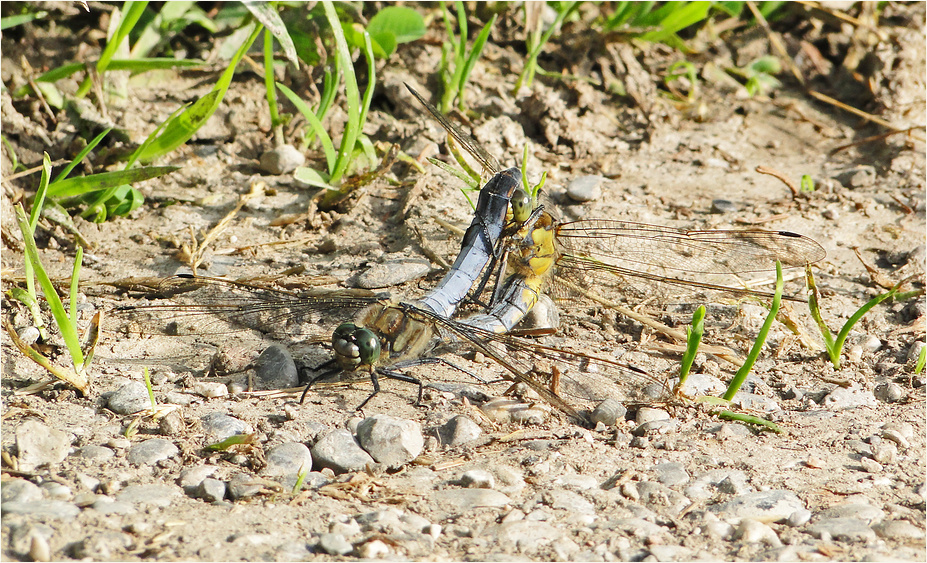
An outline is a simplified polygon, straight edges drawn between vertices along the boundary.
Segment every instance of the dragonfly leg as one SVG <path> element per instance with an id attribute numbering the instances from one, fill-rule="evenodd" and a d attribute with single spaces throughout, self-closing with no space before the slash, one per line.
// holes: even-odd
<path id="1" fill-rule="evenodd" d="M 334 369 L 330 366 L 336 365 L 336 361 L 332 360 L 319 367 L 324 367 L 327 369 L 320 374 L 310 378 L 301 395 L 299 403 L 302 404 L 311 386 L 317 382 L 343 371 L 340 367 Z M 301 369 L 301 373 L 305 371 Z"/>
<path id="2" fill-rule="evenodd" d="M 397 363 L 394 367 L 398 367 L 402 369 L 423 365 L 434 364 L 443 364 L 465 374 L 482 383 L 487 383 L 486 381 L 477 375 L 457 365 L 442 357 L 431 357 L 427 358 L 423 358 Z"/>
<path id="3" fill-rule="evenodd" d="M 371 381 L 375 390 L 358 406 L 356 410 L 362 409 L 374 396 L 380 392 L 380 387 L 378 377 L 382 375 L 384 377 L 413 384 L 418 386 L 418 395 L 415 406 L 420 406 L 423 392 L 423 384 L 419 379 L 401 372 L 390 369 L 383 368 L 379 368 L 371 371 Z"/>

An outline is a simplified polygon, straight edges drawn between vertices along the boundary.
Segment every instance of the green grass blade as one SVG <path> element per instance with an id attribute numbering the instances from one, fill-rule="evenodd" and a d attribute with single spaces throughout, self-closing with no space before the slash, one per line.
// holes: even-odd
<path id="1" fill-rule="evenodd" d="M 48 15 L 48 11 L 38 11 L 38 12 L 26 14 L 21 14 L 0 18 L 0 31 L 30 22 L 37 19 L 43 19 Z"/>
<path id="2" fill-rule="evenodd" d="M 697 354 L 704 331 L 704 321 L 706 310 L 704 306 L 700 305 L 694 313 L 691 326 L 687 328 L 687 347 L 681 362 L 679 381 L 676 386 L 676 389 L 681 389 L 687 378 L 695 358 Z"/>
<path id="3" fill-rule="evenodd" d="M 240 47 L 221 76 L 211 92 L 198 100 L 166 124 L 162 132 L 157 138 L 152 140 L 138 156 L 138 160 L 142 162 L 149 162 L 170 152 L 190 139 L 205 123 L 213 114 L 221 102 L 231 83 L 236 67 L 262 30 L 262 26 L 258 24 L 254 28 L 248 38 Z"/>
<path id="4" fill-rule="evenodd" d="M 71 171 L 101 142 L 112 129 L 113 128 L 107 128 L 88 143 L 80 152 L 55 178 L 52 182 L 52 184 L 59 182 L 66 178 Z"/>
<path id="5" fill-rule="evenodd" d="M 331 27 L 336 47 L 335 54 L 342 76 L 345 88 L 346 111 L 348 116 L 334 168 L 331 174 L 330 183 L 337 184 L 345 172 L 350 161 L 359 130 L 360 102 L 360 96 L 354 71 L 352 58 L 337 14 L 331 1 L 325 0 L 323 4 L 328 21 Z"/>
<path id="6" fill-rule="evenodd" d="M 276 86 L 290 101 L 305 118 L 308 122 L 310 127 L 322 144 L 322 148 L 326 158 L 327 168 L 330 175 L 334 169 L 335 161 L 337 157 L 332 140 L 328 134 L 320 120 L 308 105 L 291 90 L 286 86 L 278 82 Z"/>
<path id="7" fill-rule="evenodd" d="M 46 198 L 48 195 L 49 180 L 51 173 L 51 164 L 49 155 L 43 152 L 43 160 L 42 173 L 39 186 L 33 201 L 33 205 L 30 213 L 29 222 L 30 233 L 34 233 Z"/>
<path id="8" fill-rule="evenodd" d="M 31 263 L 35 276 L 38 280 L 57 325 L 65 342 L 76 372 L 80 373 L 83 367 L 84 361 L 79 340 L 76 332 L 73 328 L 62 303 L 50 279 L 44 269 L 39 258 L 37 247 L 25 213 L 20 204 L 15 209 L 18 223 L 23 236 L 26 260 Z"/>
<path id="9" fill-rule="evenodd" d="M 77 321 L 77 296 L 80 270 L 82 265 L 83 253 L 83 246 L 77 245 L 72 273 L 70 281 L 69 294 L 69 316 L 71 323 L 71 327 L 75 334 L 78 334 Z"/>
<path id="10" fill-rule="evenodd" d="M 147 366 L 143 366 L 143 375 L 144 381 L 149 397 L 151 405 L 151 410 L 153 414 L 156 410 L 157 406 L 149 374 L 149 370 Z"/>
<path id="11" fill-rule="evenodd" d="M 834 357 L 835 343 L 832 333 L 822 318 L 819 302 L 819 294 L 810 265 L 806 265 L 806 282 L 808 289 L 808 302 L 810 314 L 817 325 L 824 341 L 826 350 L 831 361 L 835 366 L 839 365 L 839 354 Z"/>
<path id="12" fill-rule="evenodd" d="M 138 20 L 143 14 L 148 2 L 140 0 L 129 0 L 123 6 L 123 16 L 116 31 L 113 36 L 107 43 L 99 59 L 96 64 L 97 73 L 102 76 L 108 68 L 110 62 L 121 44 L 135 26 Z M 83 81 L 74 96 L 81 98 L 86 95 L 93 83 L 88 75 Z"/>
<path id="13" fill-rule="evenodd" d="M 719 418 L 723 420 L 736 421 L 761 426 L 761 427 L 776 433 L 782 433 L 782 430 L 774 423 L 765 419 L 751 415 L 724 410 L 716 413 Z"/>
<path id="14" fill-rule="evenodd" d="M 473 45 L 457 81 L 457 90 L 458 106 L 462 111 L 464 108 L 465 88 L 470 74 L 480 56 L 494 24 L 497 18 L 495 13 L 488 23 L 482 29 L 480 33 L 474 41 Z"/>
<path id="15" fill-rule="evenodd" d="M 366 119 L 375 89 L 376 81 L 376 68 L 373 49 L 370 36 L 365 30 L 364 34 L 365 46 L 364 52 L 368 67 L 368 80 L 362 103 L 361 111 L 358 122 L 359 124 L 358 134 L 362 134 L 363 127 L 366 122 Z M 371 164 L 373 167 L 373 160 Z"/>
<path id="16" fill-rule="evenodd" d="M 849 333 L 858 321 L 875 306 L 884 301 L 895 296 L 903 283 L 908 281 L 907 279 L 899 282 L 887 292 L 879 295 L 871 299 L 851 316 L 843 326 L 834 341 L 833 346 L 834 350 L 831 354 L 831 359 L 835 369 L 839 369 L 840 365 L 840 357 L 844 344 Z"/>
<path id="17" fill-rule="evenodd" d="M 101 173 L 65 179 L 50 186 L 48 195 L 55 198 L 70 197 L 125 184 L 130 184 L 161 176 L 180 169 L 180 166 L 150 166 L 152 167 L 136 168 L 126 170 Z"/>
<path id="18" fill-rule="evenodd" d="M 263 2 L 243 2 L 248 11 L 269 31 L 281 46 L 287 59 L 298 69 L 299 67 L 299 60 L 295 46 L 276 8 L 276 2 L 269 3 Z"/>
<path id="19" fill-rule="evenodd" d="M 915 365 L 914 372 L 915 375 L 919 375 L 924 369 L 927 362 L 927 346 L 922 347 Z"/>
<path id="20" fill-rule="evenodd" d="M 270 31 L 265 29 L 264 36 L 264 76 L 266 96 L 271 120 L 271 126 L 273 130 L 281 123 L 276 98 L 273 47 L 273 36 Z"/>
<path id="21" fill-rule="evenodd" d="M 757 359 L 778 312 L 780 306 L 783 289 L 783 281 L 781 264 L 777 259 L 776 266 L 776 283 L 773 301 L 766 319 L 760 330 L 754 343 L 744 363 L 734 376 L 722 398 L 729 401 L 733 399 L 734 396 L 740 388 L 750 372 Z"/>

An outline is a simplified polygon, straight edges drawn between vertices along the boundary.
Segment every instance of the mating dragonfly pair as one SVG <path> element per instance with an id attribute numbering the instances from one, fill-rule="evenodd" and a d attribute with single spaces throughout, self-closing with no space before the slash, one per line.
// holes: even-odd
<path id="1" fill-rule="evenodd" d="M 787 267 L 804 266 L 824 258 L 824 250 L 814 240 L 791 232 L 760 230 L 688 230 L 629 222 L 599 219 L 559 222 L 548 209 L 533 202 L 522 186 L 520 168 L 502 169 L 497 160 L 409 87 L 410 91 L 453 138 L 494 175 L 481 190 L 475 214 L 453 267 L 434 289 L 416 301 L 396 301 L 373 295 L 346 295 L 336 292 L 301 293 L 214 278 L 177 277 L 165 280 L 159 292 L 171 295 L 195 285 L 195 291 L 179 297 L 186 302 L 123 308 L 133 313 L 153 313 L 160 318 L 212 315 L 238 324 L 259 316 L 272 325 L 282 325 L 313 312 L 362 310 L 354 321 L 341 324 L 332 335 L 333 360 L 316 374 L 303 392 L 303 398 L 313 383 L 342 372 L 368 372 L 375 390 L 360 406 L 365 405 L 379 390 L 380 376 L 418 384 L 420 402 L 423 383 L 403 370 L 412 366 L 438 361 L 431 353 L 443 345 L 481 351 L 505 369 L 504 378 L 525 385 L 576 421 L 587 422 L 580 410 L 607 398 L 632 401 L 646 384 L 663 383 L 659 378 L 617 360 L 539 342 L 510 334 L 557 276 L 575 280 L 595 278 L 595 289 L 607 295 L 629 278 L 747 294 L 756 293 L 707 283 L 696 278 L 714 274 L 728 275 L 773 270 L 777 260 Z M 496 281 L 484 313 L 454 317 L 467 295 L 478 298 L 493 275 Z"/>

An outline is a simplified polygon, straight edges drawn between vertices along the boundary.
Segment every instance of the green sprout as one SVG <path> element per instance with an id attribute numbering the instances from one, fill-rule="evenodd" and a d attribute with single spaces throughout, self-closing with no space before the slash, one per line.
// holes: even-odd
<path id="1" fill-rule="evenodd" d="M 456 99 L 458 107 L 462 111 L 465 107 L 464 93 L 466 84 L 477 60 L 480 56 L 497 17 L 495 13 L 484 26 L 474 41 L 471 50 L 467 52 L 466 45 L 468 30 L 465 10 L 462 1 L 455 1 L 456 23 L 460 31 L 459 36 L 455 36 L 451 13 L 444 1 L 440 3 L 448 40 L 442 46 L 442 56 L 440 74 L 443 86 L 442 96 L 438 107 L 443 114 L 448 112 Z"/>
<path id="2" fill-rule="evenodd" d="M 704 306 L 700 305 L 693 314 L 692 325 L 687 328 L 687 347 L 681 362 L 679 380 L 675 387 L 676 391 L 681 390 L 687 379 L 701 342 L 704 331 L 704 322 L 706 311 Z"/>

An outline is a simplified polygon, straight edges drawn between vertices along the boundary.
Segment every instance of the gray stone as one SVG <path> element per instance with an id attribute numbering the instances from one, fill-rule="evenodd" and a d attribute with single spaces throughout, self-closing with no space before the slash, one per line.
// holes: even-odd
<path id="1" fill-rule="evenodd" d="M 880 436 L 885 439 L 894 442 L 900 449 L 905 450 L 911 446 L 907 436 L 896 428 L 891 428 L 885 427 Z"/>
<path id="2" fill-rule="evenodd" d="M 265 349 L 257 359 L 254 366 L 255 376 L 255 387 L 262 390 L 294 388 L 300 384 L 296 365 L 289 351 L 284 347 L 278 344 L 272 344 Z"/>
<path id="3" fill-rule="evenodd" d="M 827 518 L 819 521 L 809 527 L 808 531 L 815 537 L 825 540 L 829 538 L 838 541 L 849 541 L 870 542 L 876 540 L 876 533 L 862 520 L 855 518 Z"/>
<path id="4" fill-rule="evenodd" d="M 889 403 L 899 402 L 907 398 L 907 393 L 902 386 L 894 382 L 886 382 L 876 386 L 874 393 L 875 398 L 882 402 Z"/>
<path id="5" fill-rule="evenodd" d="M 670 419 L 658 419 L 640 424 L 632 430 L 632 435 L 639 437 L 654 437 L 671 433 L 678 427 L 677 421 Z"/>
<path id="6" fill-rule="evenodd" d="M 134 445 L 130 447 L 126 455 L 127 461 L 134 465 L 153 465 L 160 461 L 171 458 L 179 453 L 179 449 L 171 442 L 167 440 L 158 438 L 152 438 Z"/>
<path id="7" fill-rule="evenodd" d="M 520 552 L 532 552 L 553 542 L 559 542 L 564 534 L 563 530 L 545 522 L 523 520 L 499 524 L 493 534 L 498 542 L 504 547 L 513 548 Z"/>
<path id="8" fill-rule="evenodd" d="M 711 205 L 711 213 L 719 214 L 736 212 L 740 207 L 730 200 L 722 199 L 713 199 Z"/>
<path id="9" fill-rule="evenodd" d="M 763 523 L 753 519 L 744 518 L 734 532 L 733 538 L 736 540 L 741 540 L 748 543 L 762 543 L 772 547 L 781 547 L 782 543 L 773 529 Z"/>
<path id="10" fill-rule="evenodd" d="M 751 518 L 763 523 L 784 522 L 796 511 L 805 508 L 804 504 L 793 492 L 785 490 L 770 490 L 750 493 L 735 497 L 727 502 L 711 506 L 708 509 L 723 519 L 733 522 L 738 522 L 745 518 Z"/>
<path id="11" fill-rule="evenodd" d="M 204 500 L 207 502 L 216 502 L 224 499 L 226 492 L 226 485 L 224 482 L 211 478 L 205 478 L 196 486 L 195 496 Z"/>
<path id="12" fill-rule="evenodd" d="M 410 420 L 400 419 L 387 415 L 379 414 L 365 419 L 358 425 L 357 432 L 358 442 L 376 461 L 391 467 L 398 467 L 416 458 L 422 451 L 424 447 L 424 438 L 419 423 Z"/>
<path id="13" fill-rule="evenodd" d="M 809 510 L 805 509 L 801 509 L 792 513 L 788 518 L 786 524 L 792 527 L 797 527 L 802 526 L 808 522 L 813 514 Z"/>
<path id="14" fill-rule="evenodd" d="M 635 421 L 638 424 L 644 424 L 648 422 L 660 420 L 667 420 L 671 418 L 667 411 L 650 407 L 642 407 L 638 409 Z"/>
<path id="15" fill-rule="evenodd" d="M 311 448 L 311 455 L 316 469 L 328 468 L 337 473 L 342 473 L 363 470 L 368 464 L 373 465 L 375 461 L 355 440 L 352 434 L 347 429 L 335 429 L 324 436 Z"/>
<path id="16" fill-rule="evenodd" d="M 254 431 L 251 425 L 236 418 L 220 412 L 212 412 L 204 415 L 200 418 L 204 432 L 208 442 L 213 443 L 220 442 L 235 435 L 252 433 Z"/>
<path id="17" fill-rule="evenodd" d="M 158 420 L 158 425 L 160 433 L 165 436 L 180 436 L 185 432 L 186 428 L 183 418 L 179 410 L 173 410 Z"/>
<path id="18" fill-rule="evenodd" d="M 863 521 L 869 524 L 883 520 L 886 514 L 877 507 L 868 504 L 858 503 L 849 503 L 832 506 L 819 514 L 819 518 L 823 519 L 844 518 L 855 518 Z"/>
<path id="19" fill-rule="evenodd" d="M 378 289 L 390 287 L 420 278 L 428 274 L 431 270 L 431 266 L 427 261 L 420 259 L 413 259 L 406 257 L 388 259 L 382 263 L 376 264 L 357 276 L 356 281 L 357 287 L 368 289 Z"/>
<path id="20" fill-rule="evenodd" d="M 17 332 L 21 340 L 28 345 L 30 345 L 36 342 L 41 334 L 40 330 L 36 327 L 31 325 L 17 329 Z"/>
<path id="21" fill-rule="evenodd" d="M 474 421 L 463 415 L 457 415 L 449 420 L 438 429 L 438 434 L 442 443 L 449 447 L 455 447 L 466 444 L 475 440 L 481 436 L 483 430 Z"/>
<path id="22" fill-rule="evenodd" d="M 219 468 L 215 466 L 201 465 L 186 468 L 181 471 L 177 483 L 188 495 L 193 495 L 200 483 L 206 478 L 211 476 Z"/>
<path id="23" fill-rule="evenodd" d="M 64 460 L 68 454 L 70 448 L 71 438 L 69 434 L 49 427 L 37 420 L 30 418 L 17 427 L 15 433 L 16 439 L 18 467 L 21 471 L 30 472 L 41 466 L 52 466 Z"/>
<path id="24" fill-rule="evenodd" d="M 495 478 L 490 472 L 478 469 L 475 469 L 464 472 L 459 479 L 460 486 L 468 488 L 493 489 L 495 486 Z"/>
<path id="25" fill-rule="evenodd" d="M 546 491 L 543 496 L 545 503 L 552 508 L 566 510 L 572 513 L 578 513 L 595 514 L 594 505 L 581 495 L 575 492 L 562 489 L 553 489 L 555 490 Z"/>
<path id="26" fill-rule="evenodd" d="M 292 490 L 301 474 L 307 474 L 311 471 L 313 464 L 312 456 L 308 447 L 301 443 L 295 442 L 288 442 L 272 447 L 265 455 L 267 465 L 263 472 L 264 476 L 276 477 L 286 489 Z"/>
<path id="27" fill-rule="evenodd" d="M 684 467 L 681 463 L 671 462 L 667 462 L 656 465 L 653 469 L 655 471 L 657 481 L 666 486 L 670 487 L 685 484 L 689 482 L 690 478 L 689 474 L 685 471 Z"/>
<path id="28" fill-rule="evenodd" d="M 906 541 L 910 540 L 923 542 L 925 535 L 924 529 L 904 520 L 892 520 L 878 523 L 872 526 L 878 536 L 886 539 Z"/>
<path id="29" fill-rule="evenodd" d="M 347 555 L 353 551 L 353 546 L 342 534 L 334 533 L 324 533 L 320 535 L 317 548 L 330 555 L 341 556 Z"/>
<path id="30" fill-rule="evenodd" d="M 40 488 L 31 482 L 24 479 L 16 478 L 3 482 L 2 488 L 0 488 L 0 499 L 2 499 L 2 503 L 13 502 L 23 503 L 37 501 L 42 499 L 42 492 Z"/>
<path id="31" fill-rule="evenodd" d="M 126 502 L 136 505 L 150 505 L 164 507 L 171 505 L 175 498 L 181 497 L 182 493 L 180 488 L 174 485 L 158 484 L 147 484 L 143 485 L 131 485 L 126 487 L 115 497 L 119 501 Z"/>
<path id="32" fill-rule="evenodd" d="M 116 500 L 110 497 L 101 495 L 97 497 L 91 506 L 96 511 L 103 515 L 115 514 L 116 515 L 128 515 L 136 512 L 136 510 L 130 502 Z"/>
<path id="33" fill-rule="evenodd" d="M 607 426 L 615 426 L 620 420 L 624 420 L 627 410 L 623 404 L 618 399 L 612 398 L 608 398 L 598 404 L 591 413 L 591 421 L 595 424 L 601 423 Z"/>
<path id="34" fill-rule="evenodd" d="M 228 386 L 224 383 L 213 381 L 196 381 L 191 385 L 191 390 L 196 394 L 206 398 L 215 398 L 228 396 L 229 394 Z"/>
<path id="35" fill-rule="evenodd" d="M 114 457 L 115 453 L 112 449 L 104 446 L 92 445 L 87 445 L 76 450 L 76 454 L 80 457 L 87 460 L 97 462 L 104 462 Z"/>
<path id="36" fill-rule="evenodd" d="M 884 465 L 895 463 L 897 461 L 898 449 L 895 443 L 885 440 L 876 445 L 873 445 L 872 450 L 873 459 L 877 462 Z"/>
<path id="37" fill-rule="evenodd" d="M 38 500 L 27 502 L 7 502 L 0 504 L 0 512 L 5 516 L 15 514 L 20 514 L 40 518 L 64 520 L 69 520 L 75 518 L 81 510 L 74 504 L 69 502 L 54 500 Z"/>
<path id="38" fill-rule="evenodd" d="M 40 487 L 44 492 L 45 496 L 51 499 L 58 500 L 71 500 L 73 494 L 69 486 L 53 481 L 45 481 Z"/>
<path id="39" fill-rule="evenodd" d="M 862 457 L 860 460 L 860 464 L 862 468 L 865 472 L 872 473 L 878 473 L 882 472 L 884 468 L 881 464 L 877 462 L 873 459 L 866 457 Z"/>
<path id="40" fill-rule="evenodd" d="M 693 397 L 709 395 L 717 395 L 725 391 L 727 386 L 719 378 L 709 374 L 696 372 L 697 373 L 690 373 L 683 385 L 681 392 L 686 396 Z M 679 379 L 673 378 L 669 383 L 670 387 L 674 387 Z M 706 365 L 710 362 L 706 361 Z"/>
<path id="41" fill-rule="evenodd" d="M 771 412 L 781 410 L 776 401 L 768 397 L 761 395 L 742 391 L 738 391 L 732 399 L 732 404 L 739 406 L 743 409 L 760 412 Z"/>
<path id="42" fill-rule="evenodd" d="M 151 400 L 147 388 L 143 382 L 135 381 L 131 381 L 122 385 L 107 398 L 107 407 L 118 414 L 128 415 L 151 408 Z"/>
<path id="43" fill-rule="evenodd" d="M 511 503 L 511 499 L 506 495 L 500 492 L 489 489 L 449 489 L 434 492 L 432 498 L 440 504 L 448 505 L 457 511 L 462 513 L 478 507 L 485 507 L 496 508 L 504 506 Z"/>
<path id="44" fill-rule="evenodd" d="M 296 148 L 288 143 L 267 151 L 262 154 L 260 158 L 260 165 L 261 169 L 273 175 L 281 175 L 289 173 L 304 165 L 306 160 L 304 155 Z"/>
<path id="45" fill-rule="evenodd" d="M 626 483 L 628 492 L 633 496 L 635 500 L 645 507 L 658 513 L 667 514 L 674 517 L 691 504 L 690 500 L 682 494 L 656 482 L 647 481 L 632 483 Z M 626 488 L 622 486 L 622 493 L 625 494 Z"/>
<path id="46" fill-rule="evenodd" d="M 726 487 L 733 486 L 740 490 L 745 492 L 749 491 L 746 474 L 742 471 L 738 470 L 726 470 L 720 469 L 705 472 L 696 477 L 690 486 L 685 489 L 684 494 L 689 498 L 696 500 L 707 500 L 715 496 L 718 487 L 720 483 L 726 480 L 730 482 Z"/>
<path id="47" fill-rule="evenodd" d="M 602 184 L 608 180 L 605 177 L 596 175 L 589 175 L 575 178 L 568 185 L 566 191 L 566 195 L 572 200 L 579 203 L 594 201 L 600 198 L 602 193 Z"/>
<path id="48" fill-rule="evenodd" d="M 837 387 L 826 396 L 822 401 L 822 405 L 830 409 L 835 410 L 848 409 L 863 406 L 875 406 L 878 404 L 872 392 L 854 386 L 849 388 Z"/>
<path id="49" fill-rule="evenodd" d="M 238 473 L 231 478 L 227 485 L 228 495 L 232 500 L 237 500 L 253 496 L 259 494 L 264 490 L 264 486 L 261 480 L 245 473 Z"/>

